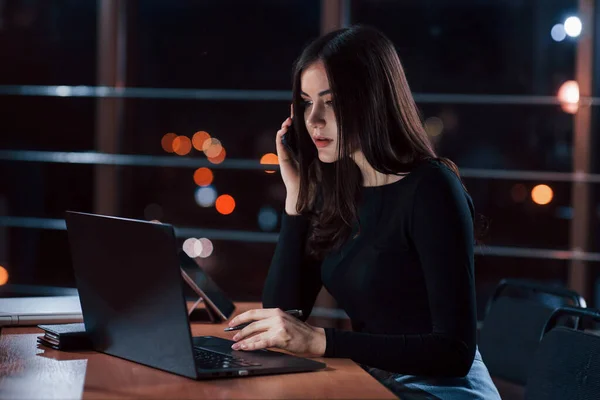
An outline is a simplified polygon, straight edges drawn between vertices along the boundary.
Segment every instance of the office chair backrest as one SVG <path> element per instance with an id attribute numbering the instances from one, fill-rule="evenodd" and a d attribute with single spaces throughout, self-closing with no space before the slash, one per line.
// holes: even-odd
<path id="1" fill-rule="evenodd" d="M 479 337 L 479 349 L 491 375 L 519 385 L 526 385 L 530 366 L 548 321 L 557 307 L 554 303 L 549 304 L 532 295 L 536 294 L 552 295 L 563 304 L 568 302 L 572 302 L 579 306 L 585 306 L 585 300 L 575 292 L 565 289 L 541 285 L 536 283 L 520 280 L 502 280 L 498 286 L 488 305 L 488 309 Z M 522 297 L 511 297 L 502 295 L 508 289 L 518 289 Z"/>
<path id="2" fill-rule="evenodd" d="M 555 327 L 555 321 L 560 316 L 588 317 L 600 323 L 600 311 L 573 307 L 563 307 L 556 310 L 547 325 L 546 332 L 539 346 L 532 364 L 526 388 L 525 396 L 526 400 L 600 399 L 600 335 L 581 330 L 580 323 L 574 329 L 562 326 Z"/>

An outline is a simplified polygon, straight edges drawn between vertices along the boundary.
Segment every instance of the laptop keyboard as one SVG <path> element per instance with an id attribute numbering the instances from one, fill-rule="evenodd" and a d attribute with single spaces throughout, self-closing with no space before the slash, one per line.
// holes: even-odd
<path id="1" fill-rule="evenodd" d="M 200 367 L 204 369 L 235 369 L 254 366 L 259 366 L 262 364 L 248 361 L 240 357 L 232 356 L 206 350 L 200 347 L 194 346 L 194 352 L 196 363 Z"/>

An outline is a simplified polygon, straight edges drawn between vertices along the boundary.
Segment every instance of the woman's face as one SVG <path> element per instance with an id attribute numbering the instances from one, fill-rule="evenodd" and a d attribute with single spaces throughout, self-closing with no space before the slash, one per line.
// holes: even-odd
<path id="1" fill-rule="evenodd" d="M 318 156 L 321 161 L 325 163 L 331 163 L 336 161 L 338 157 L 338 130 L 332 102 L 333 100 L 325 68 L 322 62 L 318 61 L 306 68 L 301 75 L 301 94 L 304 104 L 304 119 L 307 130 L 318 152 Z"/>

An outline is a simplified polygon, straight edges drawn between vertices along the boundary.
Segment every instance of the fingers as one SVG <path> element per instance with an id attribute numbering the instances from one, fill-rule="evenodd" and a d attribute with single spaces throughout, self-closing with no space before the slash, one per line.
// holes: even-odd
<path id="1" fill-rule="evenodd" d="M 283 128 L 277 131 L 276 140 L 276 148 L 279 161 L 280 164 L 290 161 L 290 156 L 287 150 L 283 144 L 282 141 L 282 137 L 287 131 L 287 127 L 281 127 Z"/>
<path id="2" fill-rule="evenodd" d="M 293 103 L 291 103 L 290 106 L 290 117 L 293 118 L 294 116 L 294 112 Z"/>
<path id="3" fill-rule="evenodd" d="M 282 123 L 281 128 L 282 129 L 286 129 L 286 131 L 288 127 L 292 125 L 292 119 L 289 117 Z"/>
<path id="4" fill-rule="evenodd" d="M 286 314 L 281 310 L 276 308 L 274 309 L 255 309 L 247 311 L 239 315 L 232 319 L 229 323 L 229 327 L 231 327 L 242 324 L 248 322 L 257 321 L 279 315 Z"/>
<path id="5" fill-rule="evenodd" d="M 257 335 L 242 342 L 236 343 L 232 345 L 232 349 L 236 350 L 240 350 L 249 351 L 262 349 L 272 347 L 279 347 L 280 345 L 279 341 L 276 336 L 272 336 L 268 333 L 262 333 L 264 334 Z"/>
<path id="6" fill-rule="evenodd" d="M 266 319 L 254 322 L 244 328 L 234 335 L 232 339 L 236 341 L 246 338 L 254 333 L 264 331 L 269 329 L 270 327 L 275 325 L 275 320 L 273 319 L 278 317 L 272 317 Z"/>

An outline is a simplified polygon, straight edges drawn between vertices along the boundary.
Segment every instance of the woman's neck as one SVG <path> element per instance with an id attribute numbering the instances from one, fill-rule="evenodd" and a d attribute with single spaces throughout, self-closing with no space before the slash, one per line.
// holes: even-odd
<path id="1" fill-rule="evenodd" d="M 363 186 L 368 187 L 381 186 L 396 182 L 403 178 L 405 176 L 399 176 L 391 174 L 385 174 L 380 172 L 376 170 L 369 164 L 364 155 L 361 151 L 357 151 L 351 156 L 359 168 L 361 172 L 363 179 Z"/>

